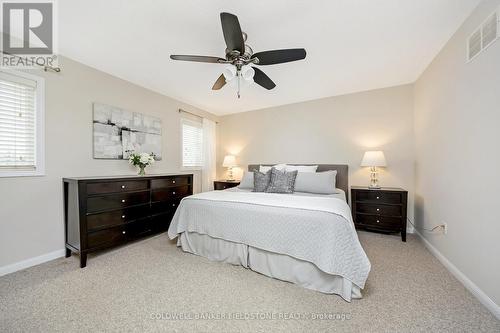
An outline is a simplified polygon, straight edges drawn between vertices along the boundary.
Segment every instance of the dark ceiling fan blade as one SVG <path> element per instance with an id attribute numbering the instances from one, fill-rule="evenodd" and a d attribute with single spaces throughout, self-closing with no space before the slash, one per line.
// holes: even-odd
<path id="1" fill-rule="evenodd" d="M 239 22 L 237 16 L 225 12 L 220 13 L 221 20 L 223 33 L 226 44 L 229 51 L 235 50 L 239 51 L 242 56 L 245 51 L 245 46 L 243 36 Z"/>
<path id="2" fill-rule="evenodd" d="M 253 54 L 252 58 L 258 58 L 259 60 L 258 65 L 268 65 L 284 63 L 294 61 L 301 60 L 306 57 L 306 51 L 302 47 L 297 49 L 287 49 L 266 51 L 260 52 Z"/>
<path id="3" fill-rule="evenodd" d="M 170 55 L 171 60 L 190 61 L 196 62 L 217 63 L 221 63 L 221 61 L 226 61 L 226 59 L 221 58 L 217 57 L 209 56 L 185 55 Z"/>
<path id="4" fill-rule="evenodd" d="M 276 85 L 265 73 L 258 68 L 251 66 L 255 70 L 255 74 L 253 78 L 255 83 L 256 83 L 265 88 L 269 90 L 273 89 Z"/>
<path id="5" fill-rule="evenodd" d="M 222 88 L 226 83 L 225 77 L 222 73 L 214 84 L 212 88 L 212 90 L 218 90 Z"/>

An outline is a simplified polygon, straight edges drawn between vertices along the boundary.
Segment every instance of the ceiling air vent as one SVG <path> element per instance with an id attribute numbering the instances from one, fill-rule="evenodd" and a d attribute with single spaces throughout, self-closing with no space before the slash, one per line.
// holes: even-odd
<path id="1" fill-rule="evenodd" d="M 500 9 L 499 9 L 487 18 L 488 19 L 479 26 L 469 38 L 467 42 L 467 60 L 470 61 L 478 55 L 500 37 Z"/>
<path id="2" fill-rule="evenodd" d="M 483 49 L 487 47 L 493 42 L 495 41 L 498 36 L 498 17 L 496 11 L 494 14 L 489 17 L 482 27 L 482 41 Z"/>
<path id="3" fill-rule="evenodd" d="M 471 60 L 482 51 L 482 46 L 481 29 L 479 29 L 473 33 L 469 38 L 468 45 L 468 60 Z"/>

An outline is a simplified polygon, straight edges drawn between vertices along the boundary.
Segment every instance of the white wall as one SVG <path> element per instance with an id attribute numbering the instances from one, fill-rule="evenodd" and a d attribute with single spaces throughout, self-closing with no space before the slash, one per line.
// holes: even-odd
<path id="1" fill-rule="evenodd" d="M 425 238 L 498 305 L 500 304 L 500 222 L 496 210 L 500 197 L 500 180 L 499 176 L 500 152 L 500 40 L 494 44 L 470 63 L 466 63 L 466 40 L 494 9 L 500 7 L 500 0 L 484 0 L 451 39 L 415 84 L 416 185 L 416 222 L 419 229 L 446 222 L 449 228 L 447 235 L 435 235 L 422 232 Z"/>
<path id="2" fill-rule="evenodd" d="M 229 153 L 237 155 L 239 164 L 243 170 L 248 164 L 259 163 L 329 163 L 348 164 L 350 169 L 350 185 L 369 185 L 369 169 L 359 167 L 363 154 L 365 150 L 380 149 L 384 151 L 388 162 L 387 170 L 381 170 L 380 181 L 383 186 L 398 186 L 409 190 L 409 218 L 413 220 L 414 153 L 413 122 L 413 85 L 394 87 L 352 94 L 224 116 L 220 118 L 219 130 L 218 175 L 222 178 L 226 177 L 225 168 L 221 168 L 223 156 Z M 237 178 L 241 176 L 241 169 L 236 174 Z"/>
<path id="3" fill-rule="evenodd" d="M 163 128 L 163 160 L 146 170 L 150 173 L 179 172 L 181 163 L 180 142 L 180 122 L 179 107 L 216 120 L 215 116 L 99 71 L 62 57 L 59 62 L 63 70 L 59 74 L 36 71 L 32 73 L 46 77 L 46 176 L 38 177 L 0 178 L 0 267 L 56 251 L 64 248 L 62 177 L 109 175 L 132 175 L 136 173 L 135 169 L 124 160 L 96 160 L 92 158 L 92 103 L 96 101 L 162 118 Z M 199 186 L 199 174 L 195 173 L 195 191 Z"/>

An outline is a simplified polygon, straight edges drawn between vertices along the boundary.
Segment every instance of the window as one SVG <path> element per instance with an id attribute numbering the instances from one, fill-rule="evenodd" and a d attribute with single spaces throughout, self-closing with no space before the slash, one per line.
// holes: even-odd
<path id="1" fill-rule="evenodd" d="M 190 169 L 198 169 L 202 167 L 203 161 L 203 131 L 202 124 L 198 122 L 186 119 L 181 119 L 182 143 L 182 164 L 183 168 Z"/>
<path id="2" fill-rule="evenodd" d="M 43 128 L 44 82 L 43 78 L 21 72 L 11 71 L 0 71 L 0 176 L 32 176 L 44 174 Z"/>

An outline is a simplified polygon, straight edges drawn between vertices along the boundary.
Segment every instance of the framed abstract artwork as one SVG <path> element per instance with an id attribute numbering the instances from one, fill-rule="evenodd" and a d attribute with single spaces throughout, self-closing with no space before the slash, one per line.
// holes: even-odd
<path id="1" fill-rule="evenodd" d="M 120 108 L 99 103 L 93 103 L 93 157 L 96 159 L 128 159 L 130 153 L 134 152 L 139 153 L 153 153 L 156 160 L 161 160 L 162 156 L 162 126 L 161 119 L 135 112 L 128 111 Z"/>

